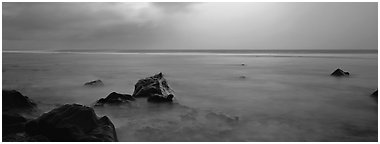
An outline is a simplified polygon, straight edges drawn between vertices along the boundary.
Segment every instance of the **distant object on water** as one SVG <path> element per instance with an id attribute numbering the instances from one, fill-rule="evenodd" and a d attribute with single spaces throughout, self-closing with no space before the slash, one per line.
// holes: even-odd
<path id="1" fill-rule="evenodd" d="M 104 86 L 104 83 L 100 80 L 93 80 L 95 81 L 91 81 L 84 84 L 84 86 L 91 87 L 99 87 Z"/>
<path id="2" fill-rule="evenodd" d="M 138 97 L 147 97 L 148 102 L 172 102 L 174 97 L 174 93 L 172 89 L 168 86 L 166 79 L 164 78 L 162 73 L 160 73 L 153 76 L 145 78 L 146 79 L 140 79 L 135 85 L 135 87 L 134 92 L 132 96 L 137 98 Z"/>
<path id="3" fill-rule="evenodd" d="M 96 106 L 103 106 L 105 104 L 116 104 L 129 103 L 129 101 L 133 101 L 136 99 L 131 96 L 132 95 L 126 94 L 122 94 L 114 92 L 110 93 L 106 98 L 102 98 L 97 101 L 95 105 Z"/>
<path id="4" fill-rule="evenodd" d="M 338 69 L 334 71 L 331 75 L 331 76 L 340 77 L 344 76 L 348 76 L 351 74 L 348 72 L 346 72 L 338 68 Z"/>
<path id="5" fill-rule="evenodd" d="M 239 76 L 239 78 L 244 79 L 247 77 L 245 76 Z"/>
<path id="6" fill-rule="evenodd" d="M 241 66 L 246 66 L 246 64 L 242 63 Z"/>

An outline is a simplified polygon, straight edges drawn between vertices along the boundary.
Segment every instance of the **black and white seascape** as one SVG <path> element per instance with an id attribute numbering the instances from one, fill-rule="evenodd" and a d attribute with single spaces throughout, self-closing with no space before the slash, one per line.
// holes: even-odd
<path id="1" fill-rule="evenodd" d="M 360 3 L 317 3 L 313 2 L 303 3 L 166 3 L 127 3 L 71 3 L 67 2 L 51 3 L 21 3 L 3 2 L 2 7 L 2 141 L 88 142 L 93 141 L 122 142 L 359 142 L 378 142 L 378 101 L 377 97 L 378 83 L 378 3 Z"/>

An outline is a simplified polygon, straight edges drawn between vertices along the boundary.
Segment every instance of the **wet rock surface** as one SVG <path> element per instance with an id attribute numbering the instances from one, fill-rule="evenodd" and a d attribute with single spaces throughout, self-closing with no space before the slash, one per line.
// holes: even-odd
<path id="1" fill-rule="evenodd" d="M 29 136 L 38 136 L 40 135 L 47 138 L 50 141 L 112 141 L 118 141 L 116 135 L 115 128 L 111 121 L 105 116 L 98 118 L 93 109 L 89 107 L 77 104 L 67 104 L 60 107 L 54 109 L 49 112 L 44 114 L 38 118 L 30 121 L 27 123 L 25 128 L 26 132 Z"/>
<path id="2" fill-rule="evenodd" d="M 159 74 L 139 80 L 135 85 L 135 87 L 134 92 L 132 96 L 137 98 L 140 97 L 147 97 L 148 102 L 156 102 L 160 103 L 161 102 L 172 102 L 174 97 L 174 95 L 173 91 L 169 86 L 167 83 L 166 79 L 164 78 L 162 73 L 159 73 Z"/>
<path id="3" fill-rule="evenodd" d="M 104 86 L 104 83 L 100 80 L 93 80 L 95 81 L 86 82 L 84 85 L 84 86 L 91 87 L 99 87 Z"/>
<path id="4" fill-rule="evenodd" d="M 34 112 L 35 109 L 37 105 L 33 102 L 28 97 L 23 95 L 19 92 L 15 90 L 3 90 L 2 94 L 3 94 L 2 98 L 3 102 L 2 111 L 2 132 L 3 141 L 28 141 L 30 137 L 24 136 L 22 136 L 25 130 L 25 126 L 26 122 L 30 119 L 25 118 L 22 114 L 26 114 Z"/>
<path id="5" fill-rule="evenodd" d="M 29 99 L 28 97 L 23 95 L 19 92 L 15 90 L 3 90 L 2 93 L 3 94 L 2 99 L 2 107 L 3 111 L 18 110 L 28 110 L 32 109 L 36 107 L 36 104 Z"/>
<path id="6" fill-rule="evenodd" d="M 131 96 L 132 95 L 126 94 L 122 94 L 114 92 L 110 93 L 106 98 L 102 98 L 97 101 L 95 105 L 96 106 L 103 106 L 105 104 L 115 105 L 120 104 L 127 103 L 131 101 L 133 101 L 136 99 Z"/>
<path id="7" fill-rule="evenodd" d="M 332 74 L 331 72 L 331 76 L 340 77 L 344 76 L 348 76 L 351 74 L 348 72 L 346 72 L 338 68 L 339 69 L 336 69 Z"/>

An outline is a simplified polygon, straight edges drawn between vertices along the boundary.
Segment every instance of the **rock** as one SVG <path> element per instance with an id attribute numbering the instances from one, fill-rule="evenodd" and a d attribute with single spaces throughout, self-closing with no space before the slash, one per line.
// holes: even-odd
<path id="1" fill-rule="evenodd" d="M 242 63 L 241 66 L 245 66 L 247 64 Z"/>
<path id="2" fill-rule="evenodd" d="M 148 100 L 147 98 L 148 102 L 171 102 L 174 100 L 172 100 L 174 97 L 174 95 L 170 94 L 169 95 L 165 97 L 162 95 L 156 94 L 151 95 L 149 98 L 148 96 Z"/>
<path id="3" fill-rule="evenodd" d="M 84 86 L 93 87 L 97 87 L 104 86 L 104 83 L 100 80 L 93 80 L 95 81 L 91 81 L 84 84 Z"/>
<path id="4" fill-rule="evenodd" d="M 378 90 L 377 90 L 371 94 L 371 97 L 375 99 L 377 102 L 378 98 Z"/>
<path id="5" fill-rule="evenodd" d="M 349 72 L 346 72 L 338 68 L 338 69 L 334 71 L 331 75 L 332 76 L 338 77 L 345 76 L 349 76 L 350 75 Z"/>
<path id="6" fill-rule="evenodd" d="M 37 142 L 35 141 L 42 142 L 50 142 L 48 141 L 50 140 L 45 137 L 40 135 L 31 137 L 32 136 L 29 136 L 24 133 L 19 133 L 11 135 L 3 136 L 3 142 Z"/>
<path id="7" fill-rule="evenodd" d="M 33 136 L 41 135 L 47 138 L 51 141 L 61 142 L 66 141 L 118 141 L 117 138 L 115 128 L 111 121 L 105 116 L 99 119 L 92 108 L 85 106 L 77 104 L 67 104 L 60 107 L 54 109 L 49 112 L 44 114 L 38 118 L 30 121 L 26 125 L 25 131 L 28 135 Z"/>
<path id="8" fill-rule="evenodd" d="M 2 140 L 5 141 L 25 141 L 29 137 L 23 136 L 19 136 L 17 135 L 21 134 L 25 132 L 25 123 L 29 120 L 19 114 L 21 113 L 26 114 L 26 113 L 30 114 L 31 112 L 35 112 L 36 104 L 29 99 L 28 97 L 23 95 L 19 92 L 15 90 L 3 90 L 2 94 L 3 94 L 2 98 L 3 102 L 2 113 L 2 121 L 3 131 L 2 136 L 3 136 Z"/>
<path id="9" fill-rule="evenodd" d="M 377 90 L 370 95 L 372 96 L 376 96 L 377 98 L 378 94 L 378 90 Z"/>
<path id="10" fill-rule="evenodd" d="M 3 90 L 2 93 L 3 94 L 2 99 L 2 108 L 4 113 L 4 111 L 15 110 L 19 110 L 32 109 L 36 107 L 36 104 L 30 100 L 27 96 L 24 96 L 19 92 L 15 90 Z"/>
<path id="11" fill-rule="evenodd" d="M 159 74 L 139 80 L 135 85 L 135 87 L 134 92 L 132 96 L 135 97 L 147 97 L 148 102 L 172 102 L 174 97 L 174 93 L 172 89 L 168 86 L 166 79 L 164 78 L 162 73 L 159 73 Z"/>
<path id="12" fill-rule="evenodd" d="M 100 99 L 96 102 L 95 106 L 103 106 L 105 104 L 117 104 L 128 103 L 129 101 L 133 101 L 136 99 L 131 96 L 132 95 L 126 94 L 121 94 L 114 92 L 110 93 L 106 98 L 102 98 Z"/>
<path id="13" fill-rule="evenodd" d="M 3 129 L 2 133 L 3 137 L 7 135 L 16 133 L 20 132 L 24 132 L 25 124 L 27 121 L 27 119 L 20 115 L 16 113 L 3 113 L 2 116 L 2 127 L 3 125 L 2 131 Z"/>

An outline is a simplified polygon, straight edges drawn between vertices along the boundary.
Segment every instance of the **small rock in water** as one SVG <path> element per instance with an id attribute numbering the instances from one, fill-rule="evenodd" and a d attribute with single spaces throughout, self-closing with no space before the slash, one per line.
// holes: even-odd
<path id="1" fill-rule="evenodd" d="M 113 142 L 118 141 L 117 138 L 115 128 L 113 124 L 106 115 L 100 118 L 95 114 L 94 109 L 89 107 L 77 104 L 67 104 L 60 107 L 54 109 L 49 112 L 44 114 L 38 118 L 28 122 L 25 128 L 27 135 L 34 136 L 41 135 L 49 139 L 49 141 L 61 142 L 66 141 L 70 142 L 79 141 L 104 141 Z"/>
<path id="2" fill-rule="evenodd" d="M 126 94 L 121 94 L 114 92 L 110 93 L 106 98 L 102 98 L 100 99 L 96 102 L 95 106 L 103 106 L 105 104 L 117 104 L 128 103 L 129 101 L 133 101 L 136 99 L 131 96 L 132 95 Z"/>
<path id="3" fill-rule="evenodd" d="M 339 77 L 344 76 L 348 76 L 351 74 L 348 72 L 346 72 L 338 68 L 338 69 L 334 71 L 331 75 L 332 76 Z"/>
<path id="4" fill-rule="evenodd" d="M 245 76 L 241 76 L 238 78 L 244 79 L 247 77 Z"/>
<path id="5" fill-rule="evenodd" d="M 372 96 L 378 96 L 378 90 L 377 90 L 370 95 Z"/>
<path id="6" fill-rule="evenodd" d="M 244 62 L 243 64 L 242 62 L 241 66 L 245 66 Z"/>
<path id="7" fill-rule="evenodd" d="M 138 97 L 147 97 L 148 102 L 172 102 L 174 97 L 174 95 L 173 90 L 169 87 L 165 78 L 164 78 L 162 73 L 159 73 L 159 74 L 139 80 L 135 85 L 135 89 L 133 94 L 132 96 L 137 98 Z"/>
<path id="8" fill-rule="evenodd" d="M 91 81 L 84 84 L 84 86 L 93 87 L 97 87 L 104 86 L 104 83 L 100 80 L 93 80 L 95 81 Z"/>
<path id="9" fill-rule="evenodd" d="M 371 94 L 371 97 L 375 99 L 377 102 L 378 98 L 378 90 L 377 90 Z"/>

